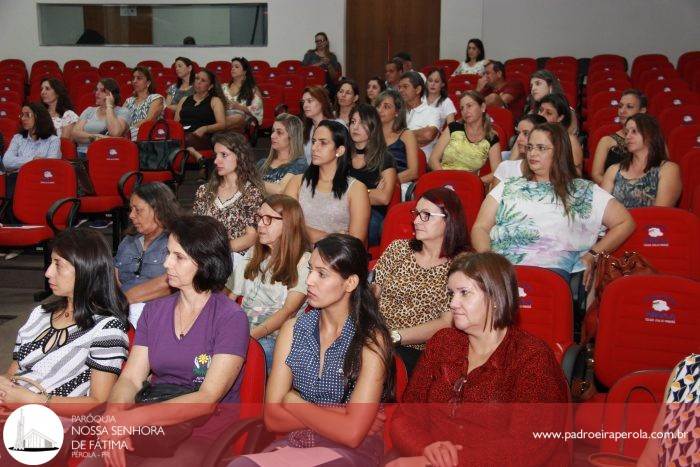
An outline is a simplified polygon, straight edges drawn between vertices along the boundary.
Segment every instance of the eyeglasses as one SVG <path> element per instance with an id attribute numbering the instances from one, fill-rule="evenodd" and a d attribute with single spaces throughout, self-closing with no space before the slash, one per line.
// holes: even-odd
<path id="1" fill-rule="evenodd" d="M 553 149 L 553 146 L 548 146 L 539 144 L 537 145 L 531 145 L 529 144 L 525 146 L 526 151 L 528 152 L 537 151 L 538 153 L 542 153 L 548 150 Z"/>
<path id="2" fill-rule="evenodd" d="M 324 39 L 318 39 L 320 40 L 315 40 L 315 43 L 324 43 L 327 41 Z"/>
<path id="3" fill-rule="evenodd" d="M 137 262 L 137 268 L 135 272 L 134 273 L 137 277 L 141 275 L 142 268 L 143 264 L 143 255 L 139 256 L 141 257 L 135 257 L 131 259 L 138 261 Z"/>
<path id="4" fill-rule="evenodd" d="M 257 224 L 262 220 L 263 225 L 267 226 L 271 225 L 273 219 L 278 220 L 282 220 L 283 218 L 278 216 L 262 215 L 254 214 L 254 222 Z"/>
<path id="5" fill-rule="evenodd" d="M 444 214 L 440 213 L 434 213 L 427 211 L 419 211 L 414 209 L 410 211 L 410 212 L 414 219 L 418 217 L 424 222 L 428 222 L 431 218 L 432 217 L 448 217 Z"/>
<path id="6" fill-rule="evenodd" d="M 454 418 L 462 396 L 462 391 L 467 380 L 467 376 L 462 376 L 456 380 L 453 386 L 453 394 L 449 401 L 451 410 L 450 411 L 450 418 Z"/>

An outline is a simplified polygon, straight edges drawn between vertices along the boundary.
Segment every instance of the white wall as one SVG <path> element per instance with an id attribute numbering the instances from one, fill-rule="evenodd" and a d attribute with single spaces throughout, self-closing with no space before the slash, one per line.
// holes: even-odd
<path id="1" fill-rule="evenodd" d="M 264 47 L 132 47 L 125 46 L 101 47 L 82 46 L 78 47 L 39 46 L 37 15 L 37 0 L 0 0 L 0 29 L 3 33 L 3 38 L 0 42 L 0 58 L 23 58 L 29 67 L 34 61 L 42 59 L 53 59 L 62 64 L 69 59 L 82 58 L 96 64 L 108 59 L 119 59 L 131 66 L 146 58 L 159 60 L 169 65 L 176 56 L 184 55 L 202 64 L 214 60 L 227 60 L 234 56 L 262 59 L 274 63 L 287 59 L 301 59 L 307 50 L 314 47 L 314 33 L 323 30 L 329 35 L 332 50 L 338 55 L 340 62 L 344 65 L 345 47 L 345 0 L 262 0 L 258 1 L 232 0 L 206 0 L 206 3 L 257 3 L 264 2 L 268 4 L 268 45 Z M 128 4 L 196 4 L 197 0 L 128 0 Z M 80 0 L 41 0 L 41 3 L 57 3 L 114 4 L 120 1 Z"/>
<path id="2" fill-rule="evenodd" d="M 700 49 L 700 1 L 696 0 L 442 0 L 441 57 L 463 59 L 468 37 L 482 37 L 488 56 L 502 60 L 523 56 L 531 57 L 565 55 L 588 57 L 601 53 L 615 53 L 625 56 L 630 62 L 635 56 L 645 53 L 665 53 L 675 65 L 679 55 L 686 51 Z"/>

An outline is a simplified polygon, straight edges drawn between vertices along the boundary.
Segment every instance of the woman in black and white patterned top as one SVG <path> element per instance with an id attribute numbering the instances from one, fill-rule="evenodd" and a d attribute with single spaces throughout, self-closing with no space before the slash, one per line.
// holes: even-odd
<path id="1" fill-rule="evenodd" d="M 35 308 L 19 331 L 13 353 L 13 361 L 5 374 L 0 376 L 0 405 L 15 404 L 61 402 L 65 398 L 71 398 L 70 402 L 82 402 L 86 404 L 98 404 L 106 400 L 128 355 L 128 303 L 118 286 L 109 247 L 98 232 L 69 230 L 62 233 L 56 238 L 51 257 L 51 264 L 46 272 L 50 287 L 58 299 Z"/>

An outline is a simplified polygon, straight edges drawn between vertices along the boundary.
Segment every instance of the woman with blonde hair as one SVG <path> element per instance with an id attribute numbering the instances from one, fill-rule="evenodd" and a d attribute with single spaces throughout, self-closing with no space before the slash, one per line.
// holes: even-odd
<path id="1" fill-rule="evenodd" d="M 266 159 L 258 161 L 257 166 L 265 187 L 266 193 L 275 194 L 283 193 L 288 182 L 295 175 L 303 174 L 308 166 L 304 153 L 303 142 L 303 123 L 298 117 L 287 113 L 282 113 L 276 117 L 270 137 L 271 145 L 270 153 Z"/>
<path id="2" fill-rule="evenodd" d="M 236 264 L 227 284 L 232 299 L 242 296 L 242 307 L 248 318 L 251 336 L 259 341 L 265 352 L 268 371 L 271 367 L 274 348 L 279 328 L 301 308 L 306 298 L 306 281 L 310 256 L 309 250 L 310 244 L 305 228 L 303 212 L 298 202 L 293 198 L 279 193 L 266 198 L 254 217 L 258 235 L 257 243 L 249 250 L 244 259 Z"/>

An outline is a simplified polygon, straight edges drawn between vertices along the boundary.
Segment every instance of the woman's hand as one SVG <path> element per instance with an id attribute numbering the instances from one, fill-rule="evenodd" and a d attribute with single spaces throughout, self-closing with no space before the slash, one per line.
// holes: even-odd
<path id="1" fill-rule="evenodd" d="M 458 465 L 458 451 L 462 450 L 462 446 L 453 444 L 449 441 L 439 441 L 426 446 L 423 451 L 423 454 L 433 467 L 450 467 Z"/>
<path id="2" fill-rule="evenodd" d="M 4 376 L 0 376 L 0 404 L 6 405 L 11 404 L 27 404 L 31 403 L 38 404 L 46 403 L 46 397 L 35 393 L 16 384 Z"/>
<path id="3" fill-rule="evenodd" d="M 206 126 L 203 126 L 198 128 L 192 133 L 201 138 L 202 138 L 206 135 L 207 131 L 206 130 Z"/>
<path id="4" fill-rule="evenodd" d="M 105 103 L 106 107 L 109 107 L 114 108 L 115 102 L 114 97 L 111 92 L 112 91 L 107 91 L 106 94 L 105 99 Z"/>
<path id="5" fill-rule="evenodd" d="M 583 281 L 585 289 L 588 291 L 593 284 L 595 260 L 596 260 L 591 253 L 588 252 L 582 256 L 581 260 L 585 267 L 583 275 Z"/>

